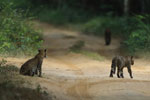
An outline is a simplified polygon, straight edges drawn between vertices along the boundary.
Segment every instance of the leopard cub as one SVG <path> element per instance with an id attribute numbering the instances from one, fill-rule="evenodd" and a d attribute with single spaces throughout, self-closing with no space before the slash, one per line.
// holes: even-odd
<path id="1" fill-rule="evenodd" d="M 34 76 L 34 74 L 37 74 L 40 78 L 41 76 L 42 70 L 41 66 L 42 67 L 43 60 L 46 56 L 46 49 L 40 49 L 42 50 L 38 50 L 38 53 L 34 58 L 30 59 L 23 64 L 20 69 L 20 74 L 25 75 Z"/>

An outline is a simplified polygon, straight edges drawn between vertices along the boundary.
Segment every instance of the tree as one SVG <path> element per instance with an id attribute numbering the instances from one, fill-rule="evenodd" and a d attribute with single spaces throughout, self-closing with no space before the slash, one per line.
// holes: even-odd
<path id="1" fill-rule="evenodd" d="M 124 0 L 124 14 L 126 17 L 129 13 L 129 0 Z"/>

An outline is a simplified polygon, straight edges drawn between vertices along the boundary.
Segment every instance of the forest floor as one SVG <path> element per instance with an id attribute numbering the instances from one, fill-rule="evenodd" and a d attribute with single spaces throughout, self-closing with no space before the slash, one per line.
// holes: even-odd
<path id="1" fill-rule="evenodd" d="M 129 75 L 125 67 L 124 74 L 125 78 L 121 79 L 117 78 L 115 74 L 113 78 L 109 78 L 110 69 L 111 61 L 112 57 L 120 53 L 120 45 L 121 39 L 117 38 L 112 38 L 112 42 L 110 46 L 105 46 L 104 39 L 103 37 L 99 37 L 89 36 L 74 31 L 70 31 L 67 29 L 60 28 L 56 28 L 46 23 L 36 22 L 36 26 L 34 27 L 39 28 L 43 30 L 44 42 L 43 46 L 48 49 L 48 57 L 44 60 L 42 68 L 43 76 L 40 78 L 35 76 L 35 77 L 24 76 L 25 79 L 28 80 L 34 84 L 40 84 L 48 93 L 52 93 L 56 96 L 55 100 L 113 100 L 150 100 L 150 64 L 149 60 L 142 58 L 135 59 L 135 63 L 132 67 L 133 75 L 133 79 L 130 79 Z M 84 54 L 69 52 L 69 48 L 78 40 L 82 40 L 85 41 L 85 47 L 82 49 L 92 52 L 96 52 L 103 58 L 100 60 L 96 60 L 84 55 Z M 28 58 L 7 58 L 8 62 L 17 65 L 20 69 L 20 67 Z"/>

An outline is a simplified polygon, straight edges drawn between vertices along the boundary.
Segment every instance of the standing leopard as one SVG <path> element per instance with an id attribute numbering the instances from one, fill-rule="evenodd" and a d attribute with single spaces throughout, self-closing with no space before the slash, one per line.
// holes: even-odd
<path id="1" fill-rule="evenodd" d="M 126 67 L 127 67 L 130 77 L 131 78 L 133 78 L 132 74 L 131 65 L 134 65 L 134 61 L 133 56 L 129 56 L 125 57 L 121 56 L 115 56 L 112 60 L 111 69 L 110 73 L 110 77 L 113 77 L 113 74 L 115 74 L 116 68 L 117 66 L 117 77 L 120 78 L 120 77 L 124 78 L 123 72 L 123 68 Z"/>
<path id="2" fill-rule="evenodd" d="M 32 58 L 27 61 L 22 65 L 20 70 L 20 74 L 25 75 L 34 76 L 34 74 L 37 74 L 40 78 L 41 76 L 42 70 L 41 66 L 42 67 L 43 60 L 46 56 L 46 49 L 43 50 L 43 49 L 39 50 L 38 49 L 38 54 L 33 58 Z"/>

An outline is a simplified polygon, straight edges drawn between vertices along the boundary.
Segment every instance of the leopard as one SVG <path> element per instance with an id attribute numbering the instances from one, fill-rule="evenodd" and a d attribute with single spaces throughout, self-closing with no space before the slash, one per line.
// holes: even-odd
<path id="1" fill-rule="evenodd" d="M 124 68 L 126 67 L 130 76 L 130 78 L 133 78 L 131 67 L 131 65 L 134 65 L 134 60 L 133 56 L 124 56 L 126 57 L 120 56 L 115 56 L 114 58 L 113 56 L 111 67 L 110 73 L 110 77 L 113 77 L 113 74 L 115 74 L 116 68 L 117 66 L 117 77 L 120 78 L 124 78 L 123 71 Z"/>
<path id="2" fill-rule="evenodd" d="M 46 51 L 48 50 L 44 49 L 40 49 L 39 48 L 38 53 L 39 54 L 35 55 L 36 56 L 28 60 L 21 66 L 20 70 L 20 74 L 25 75 L 34 76 L 35 74 L 39 76 L 40 78 L 42 75 L 41 76 L 42 72 L 42 67 L 43 59 L 46 58 Z"/>

